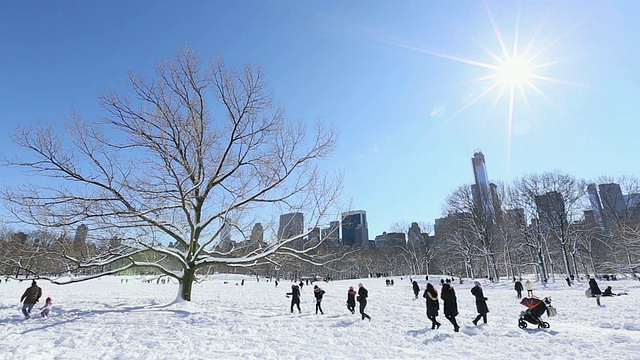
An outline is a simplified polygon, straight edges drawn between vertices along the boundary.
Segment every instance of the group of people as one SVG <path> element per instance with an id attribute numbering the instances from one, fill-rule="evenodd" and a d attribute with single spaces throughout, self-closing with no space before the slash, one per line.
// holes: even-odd
<path id="1" fill-rule="evenodd" d="M 358 292 L 355 291 L 353 286 L 350 286 L 347 295 L 347 309 L 353 314 L 355 314 L 356 301 L 359 302 L 359 311 L 363 320 L 366 319 L 371 320 L 371 317 L 364 312 L 367 305 L 368 291 L 363 285 L 362 283 L 358 283 Z M 290 310 L 292 314 L 296 307 L 301 314 L 300 301 L 301 294 L 299 285 L 294 284 L 291 288 L 291 292 L 285 294 L 287 297 L 291 297 L 291 305 Z M 314 294 L 316 301 L 316 313 L 324 314 L 321 305 L 325 291 L 317 285 L 314 285 Z"/>
<path id="2" fill-rule="evenodd" d="M 533 285 L 531 281 L 527 279 L 525 282 L 524 286 L 524 288 L 522 283 L 520 280 L 516 280 L 514 284 L 514 288 L 517 293 L 518 300 L 522 298 L 522 292 L 525 288 L 527 291 L 527 297 L 532 297 L 533 295 Z"/>
<path id="3" fill-rule="evenodd" d="M 33 279 L 31 286 L 27 288 L 19 300 L 23 303 L 22 310 L 26 320 L 31 317 L 31 311 L 42 295 L 42 289 L 38 286 L 36 281 Z M 45 301 L 45 305 L 41 308 L 40 307 L 41 312 L 40 313 L 43 318 L 48 318 L 53 305 L 52 300 L 49 296 Z"/>
<path id="4" fill-rule="evenodd" d="M 458 314 L 457 298 L 455 291 L 449 282 L 443 282 L 440 297 L 443 301 L 443 312 L 446 319 L 450 321 L 454 328 L 454 332 L 459 332 L 460 327 L 455 319 Z M 430 283 L 428 283 L 423 295 L 426 300 L 426 309 L 427 317 L 432 323 L 431 329 L 438 329 L 442 324 L 436 320 L 440 309 L 437 289 Z M 475 326 L 481 318 L 486 325 L 487 321 L 487 314 L 489 310 L 486 302 L 487 298 L 483 295 L 483 290 L 479 282 L 475 280 L 474 286 L 471 290 L 471 294 L 475 297 L 476 307 L 478 314 L 472 322 Z M 413 290 L 416 295 L 419 290 L 418 282 L 413 281 Z"/>

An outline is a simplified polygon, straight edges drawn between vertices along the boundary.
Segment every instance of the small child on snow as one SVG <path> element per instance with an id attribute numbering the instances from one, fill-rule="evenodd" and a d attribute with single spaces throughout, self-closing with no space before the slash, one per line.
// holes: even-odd
<path id="1" fill-rule="evenodd" d="M 52 300 L 49 296 L 46 300 L 45 305 L 40 309 L 41 311 L 41 316 L 44 318 L 48 318 L 49 316 L 50 311 L 52 307 Z"/>

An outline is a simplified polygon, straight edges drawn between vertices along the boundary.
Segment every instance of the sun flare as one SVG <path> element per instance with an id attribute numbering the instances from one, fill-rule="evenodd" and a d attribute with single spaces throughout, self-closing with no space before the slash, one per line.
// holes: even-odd
<path id="1" fill-rule="evenodd" d="M 534 73 L 533 68 L 530 63 L 530 59 L 526 58 L 523 56 L 516 56 L 505 61 L 496 69 L 495 80 L 501 84 L 501 85 L 510 89 L 520 88 L 531 83 L 532 77 Z"/>

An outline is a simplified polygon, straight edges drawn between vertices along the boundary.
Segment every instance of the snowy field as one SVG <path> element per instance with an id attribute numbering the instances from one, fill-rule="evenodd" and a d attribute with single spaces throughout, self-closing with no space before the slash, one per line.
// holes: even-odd
<path id="1" fill-rule="evenodd" d="M 385 279 L 367 279 L 316 283 L 327 291 L 323 302 L 324 315 L 315 315 L 312 286 L 302 288 L 302 314 L 289 312 L 290 299 L 284 297 L 292 282 L 281 281 L 278 287 L 264 279 L 246 278 L 244 287 L 239 285 L 241 276 L 219 275 L 194 285 L 193 302 L 174 303 L 178 284 L 143 283 L 141 277 L 107 277 L 93 281 L 57 287 L 44 281 L 38 281 L 44 295 L 34 309 L 32 319 L 24 320 L 20 310 L 19 298 L 31 282 L 3 281 L 0 285 L 0 359 L 347 359 L 583 359 L 587 358 L 640 359 L 640 280 L 598 281 L 602 290 L 612 284 L 614 292 L 627 291 L 629 295 L 602 299 L 602 307 L 597 307 L 595 299 L 585 297 L 586 281 L 569 288 L 563 280 L 544 288 L 534 282 L 534 293 L 540 297 L 550 296 L 559 314 L 554 318 L 543 317 L 552 325 L 547 329 L 538 329 L 532 325 L 526 331 L 517 327 L 519 312 L 525 309 L 516 297 L 512 281 L 492 285 L 482 281 L 490 312 L 487 325 L 472 326 L 471 320 L 476 316 L 474 299 L 470 293 L 471 281 L 454 285 L 458 297 L 460 332 L 456 333 L 440 311 L 439 319 L 443 326 L 433 331 L 426 317 L 424 298 L 414 299 L 409 278 L 393 277 L 396 286 L 385 286 Z M 373 319 L 369 322 L 346 310 L 346 293 L 349 286 L 356 286 L 361 281 L 369 291 L 369 303 L 366 311 Z M 54 306 L 49 320 L 40 318 L 38 309 L 47 297 L 52 297 Z M 439 277 L 432 275 L 436 288 L 440 290 Z M 421 293 L 426 283 L 422 275 L 419 280 Z"/>

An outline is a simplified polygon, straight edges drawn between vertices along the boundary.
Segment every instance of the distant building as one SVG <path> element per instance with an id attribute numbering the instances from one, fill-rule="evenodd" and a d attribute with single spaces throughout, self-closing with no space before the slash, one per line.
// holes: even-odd
<path id="1" fill-rule="evenodd" d="M 393 232 L 391 233 L 383 232 L 383 234 L 376 236 L 374 243 L 376 248 L 386 247 L 393 246 L 401 246 L 406 245 L 406 240 L 405 233 L 401 232 Z"/>
<path id="2" fill-rule="evenodd" d="M 484 219 L 486 228 L 491 237 L 493 233 L 493 226 L 496 219 L 496 205 L 493 200 L 497 200 L 496 187 L 495 185 L 490 183 L 489 180 L 484 156 L 481 150 L 476 150 L 472 159 L 472 163 L 474 174 L 475 184 L 471 186 L 473 199 L 475 207 L 482 211 L 482 215 Z"/>
<path id="3" fill-rule="evenodd" d="M 264 242 L 264 231 L 263 227 L 261 223 L 256 223 L 251 231 L 250 240 L 251 243 L 260 243 L 260 244 Z"/>
<path id="4" fill-rule="evenodd" d="M 74 238 L 73 243 L 75 245 L 80 246 L 86 244 L 86 242 L 88 234 L 88 226 L 84 224 L 82 224 L 77 227 Z"/>
<path id="5" fill-rule="evenodd" d="M 595 184 L 589 184 L 587 187 L 587 191 L 589 200 L 593 213 L 593 218 L 595 223 L 603 230 L 605 229 L 605 226 L 603 218 L 603 211 L 602 206 L 598 192 Z"/>
<path id="6" fill-rule="evenodd" d="M 350 246 L 356 245 L 361 246 L 369 246 L 368 231 L 366 212 L 362 210 L 355 210 L 343 213 L 342 214 L 342 222 L 341 226 L 342 232 L 342 244 Z"/>
<path id="7" fill-rule="evenodd" d="M 565 211 L 565 204 L 561 194 L 556 191 L 550 191 L 543 195 L 535 196 L 535 202 L 539 218 L 540 225 L 544 228 L 553 230 L 559 233 L 564 229 L 567 229 L 568 223 L 567 215 Z"/>
<path id="8" fill-rule="evenodd" d="M 326 244 L 337 245 L 339 242 L 340 236 L 339 232 L 340 226 L 340 221 L 331 221 L 328 228 L 321 229 L 321 238 Z"/>
<path id="9" fill-rule="evenodd" d="M 309 232 L 307 236 L 307 241 L 313 244 L 317 244 L 320 241 L 321 237 L 321 231 L 319 227 L 316 227 L 312 229 L 309 229 Z"/>
<path id="10" fill-rule="evenodd" d="M 429 240 L 429 233 L 423 233 L 419 226 L 417 222 L 413 222 L 407 232 L 408 236 L 407 243 L 410 245 L 416 245 L 414 246 L 424 245 L 428 244 Z"/>
<path id="11" fill-rule="evenodd" d="M 303 234 L 304 230 L 304 217 L 303 213 L 299 212 L 295 212 L 281 215 L 279 221 L 278 235 L 278 239 L 290 239 Z"/>
<path id="12" fill-rule="evenodd" d="M 605 223 L 609 230 L 613 229 L 622 219 L 625 219 L 627 206 L 619 184 L 613 183 L 609 183 L 607 184 L 602 184 L 598 185 Z"/>

